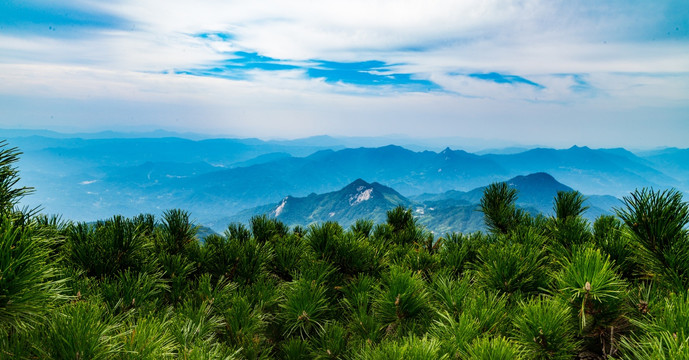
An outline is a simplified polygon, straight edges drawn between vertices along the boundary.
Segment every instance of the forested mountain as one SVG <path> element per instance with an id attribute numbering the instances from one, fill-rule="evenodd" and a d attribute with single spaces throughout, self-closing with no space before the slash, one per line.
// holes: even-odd
<path id="1" fill-rule="evenodd" d="M 515 154 L 503 155 L 484 155 L 497 163 L 511 174 L 520 173 L 546 172 L 567 183 L 583 192 L 591 194 L 605 194 L 621 196 L 627 193 L 632 189 L 643 186 L 663 187 L 668 186 L 678 186 L 679 180 L 671 177 L 652 167 L 651 163 L 623 149 L 595 149 L 574 146 L 568 149 L 560 150 L 538 148 Z"/>
<path id="2" fill-rule="evenodd" d="M 479 187 L 467 192 L 463 192 L 454 190 L 439 194 L 424 194 L 409 198 L 404 197 L 393 189 L 377 183 L 370 184 L 360 178 L 337 191 L 320 194 L 313 193 L 305 197 L 287 196 L 279 202 L 260 206 L 244 210 L 231 217 L 224 217 L 208 224 L 220 231 L 232 222 L 248 224 L 252 217 L 265 214 L 270 218 L 279 220 L 290 226 L 299 225 L 305 226 L 326 221 L 336 221 L 344 226 L 350 226 L 360 219 L 368 219 L 378 223 L 385 219 L 386 212 L 398 206 L 412 209 L 415 218 L 429 230 L 437 234 L 452 232 L 460 232 L 469 233 L 481 230 L 485 231 L 482 214 L 477 211 L 486 186 Z M 559 191 L 570 192 L 574 190 L 545 173 L 537 173 L 524 176 L 518 176 L 505 181 L 508 186 L 518 191 L 516 205 L 534 215 L 540 214 L 553 215 L 553 202 Z M 602 215 L 609 215 L 613 213 L 613 208 L 622 206 L 620 200 L 614 197 L 594 195 L 586 198 L 585 205 L 590 208 L 582 215 L 591 221 Z"/>
<path id="3" fill-rule="evenodd" d="M 41 205 L 47 213 L 61 213 L 73 219 L 92 220 L 109 216 L 113 212 L 132 215 L 142 212 L 158 213 L 168 208 L 185 207 L 201 222 L 211 222 L 253 207 L 279 202 L 286 196 L 303 197 L 309 194 L 337 191 L 359 178 L 389 186 L 408 199 L 426 193 L 438 194 L 450 191 L 468 192 L 495 181 L 502 181 L 524 174 L 546 172 L 571 187 L 592 195 L 611 195 L 619 197 L 638 187 L 675 188 L 686 192 L 689 171 L 683 150 L 671 149 L 638 156 L 623 149 L 591 149 L 584 147 L 565 149 L 512 149 L 494 154 L 475 154 L 460 150 L 416 151 L 393 145 L 370 148 L 343 148 L 338 139 L 324 137 L 287 141 L 263 141 L 256 139 L 203 139 L 193 140 L 171 137 L 142 138 L 120 137 L 108 139 L 55 137 L 43 136 L 21 136 L 11 138 L 24 152 L 21 162 L 23 173 L 22 183 L 35 186 L 38 190 L 26 205 Z M 545 202 L 535 207 L 540 210 L 548 208 Z M 471 203 L 475 203 L 479 193 L 474 191 Z M 356 139 L 345 143 L 360 143 L 365 139 Z"/>
<path id="4" fill-rule="evenodd" d="M 345 226 L 349 226 L 359 219 L 368 219 L 378 223 L 383 222 L 386 217 L 386 212 L 398 206 L 407 207 L 411 206 L 412 202 L 394 190 L 378 183 L 370 184 L 360 178 L 338 191 L 318 195 L 313 193 L 306 197 L 296 197 L 288 196 L 278 203 L 245 210 L 232 217 L 223 219 L 213 224 L 221 228 L 232 222 L 248 223 L 251 218 L 256 215 L 265 214 L 272 218 L 277 219 L 289 225 L 308 225 L 314 223 L 329 221 L 335 221 Z"/>

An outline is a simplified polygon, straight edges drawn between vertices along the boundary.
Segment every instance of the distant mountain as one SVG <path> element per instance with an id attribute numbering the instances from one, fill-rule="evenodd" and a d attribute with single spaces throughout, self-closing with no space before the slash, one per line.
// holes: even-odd
<path id="1" fill-rule="evenodd" d="M 623 149 L 590 149 L 582 146 L 559 150 L 539 148 L 515 153 L 515 148 L 499 154 L 477 154 L 446 148 L 442 151 L 413 151 L 396 145 L 339 149 L 342 138 L 318 137 L 297 140 L 265 141 L 257 139 L 215 139 L 193 140 L 174 137 L 85 139 L 81 138 L 65 138 L 14 133 L 9 145 L 20 147 L 24 153 L 19 164 L 22 175 L 21 185 L 37 187 L 36 193 L 25 199 L 24 205 L 41 205 L 47 213 L 62 213 L 65 217 L 80 220 L 93 220 L 117 213 L 129 216 L 144 212 L 157 214 L 168 208 L 185 208 L 202 222 L 233 215 L 245 209 L 279 202 L 288 194 L 294 197 L 304 197 L 311 193 L 322 194 L 339 190 L 359 178 L 389 186 L 404 196 L 421 202 L 435 199 L 420 194 L 444 194 L 445 200 L 454 199 L 457 206 L 475 204 L 481 196 L 480 186 L 525 174 L 544 172 L 587 194 L 623 196 L 640 187 L 689 189 L 689 173 L 683 160 L 689 150 L 667 149 L 661 152 L 639 156 Z M 550 199 L 528 199 L 529 191 L 523 191 L 522 200 L 534 208 L 544 210 L 552 207 Z M 613 201 L 591 197 L 588 201 Z M 366 138 L 348 139 L 364 142 Z"/>
<path id="2" fill-rule="evenodd" d="M 63 138 L 60 133 L 20 131 L 9 131 L 0 135 L 9 139 L 10 146 L 16 146 L 23 152 L 19 164 L 21 172 L 21 185 L 36 187 L 36 193 L 25 199 L 24 205 L 35 206 L 39 205 L 48 213 L 62 213 L 65 217 L 77 220 L 94 220 L 116 214 L 133 215 L 143 212 L 158 213 L 169 208 L 184 208 L 201 214 L 206 210 L 215 217 L 219 211 L 234 213 L 244 208 L 266 202 L 264 197 L 260 202 L 251 202 L 252 195 L 248 196 L 249 201 L 238 200 L 222 201 L 218 205 L 204 203 L 204 199 L 195 195 L 195 189 L 185 185 L 182 180 L 238 166 L 252 166 L 293 156 L 306 156 L 324 148 L 315 146 L 268 143 L 257 139 L 219 139 L 193 140 L 171 137 L 131 138 L 124 137 L 102 138 Z M 280 188 L 279 194 L 284 194 L 284 188 Z"/>
<path id="3" fill-rule="evenodd" d="M 454 190 L 439 194 L 425 194 L 410 198 L 418 204 L 416 212 L 427 227 L 440 232 L 454 231 L 471 232 L 479 230 L 485 230 L 482 214 L 477 211 L 485 186 L 466 192 Z M 533 214 L 541 213 L 545 215 L 553 215 L 554 199 L 559 191 L 573 191 L 574 189 L 557 181 L 553 176 L 541 172 L 512 178 L 504 182 L 518 191 L 517 206 Z M 618 198 L 607 195 L 591 195 L 586 197 L 585 205 L 590 208 L 584 213 L 584 217 L 592 221 L 601 215 L 613 214 L 613 208 L 621 206 L 621 202 Z"/>
<path id="4" fill-rule="evenodd" d="M 652 151 L 641 153 L 640 156 L 654 165 L 655 168 L 679 180 L 680 182 L 679 188 L 687 192 L 689 188 L 689 149 L 667 148 L 665 149 Z"/>
<path id="5" fill-rule="evenodd" d="M 287 196 L 280 203 L 268 205 L 243 211 L 224 221 L 231 222 L 247 222 L 252 216 L 263 213 L 291 225 L 307 225 L 314 223 L 328 221 L 336 221 L 347 227 L 359 219 L 369 219 L 378 223 L 385 221 L 387 211 L 400 205 L 407 207 L 411 205 L 410 201 L 392 189 L 375 182 L 370 184 L 360 178 L 340 190 L 319 195 L 313 194 L 306 197 L 297 197 Z"/>
<path id="6" fill-rule="evenodd" d="M 546 172 L 586 194 L 623 196 L 637 188 L 653 186 L 657 188 L 679 186 L 677 180 L 651 167 L 650 162 L 625 151 L 573 147 L 565 150 L 536 149 L 517 154 L 503 155 L 477 155 L 458 150 L 446 149 L 439 153 L 429 151 L 415 152 L 396 146 L 321 151 L 305 158 L 285 158 L 252 166 L 224 170 L 202 175 L 187 185 L 208 196 L 232 196 L 237 189 L 257 187 L 262 190 L 243 199 L 256 205 L 267 198 L 261 195 L 292 194 L 296 196 L 304 196 L 312 192 L 320 193 L 337 190 L 357 178 L 363 178 L 390 186 L 406 196 L 414 196 L 424 193 L 440 193 L 452 190 L 467 191 L 486 184 L 522 174 Z M 255 179 L 281 179 L 283 188 L 268 188 L 255 183 Z M 228 194 L 211 194 L 223 188 L 234 189 Z M 481 195 L 474 194 L 473 202 Z"/>
<path id="7" fill-rule="evenodd" d="M 532 148 L 522 147 L 506 147 L 504 148 L 494 148 L 484 149 L 479 151 L 473 152 L 478 155 L 498 154 L 505 155 L 521 153 L 529 150 Z"/>
<path id="8" fill-rule="evenodd" d="M 625 195 L 636 188 L 652 186 L 656 187 L 677 186 L 677 180 L 652 167 L 651 163 L 623 149 L 595 149 L 574 146 L 568 149 L 560 150 L 539 148 L 515 154 L 509 154 L 505 155 L 495 154 L 484 155 L 487 159 L 491 159 L 510 173 L 523 173 L 546 172 L 569 184 L 584 193 L 593 194 L 611 194 L 617 196 Z"/>
<path id="9" fill-rule="evenodd" d="M 531 208 L 538 212 L 550 215 L 552 212 L 554 199 L 559 191 L 573 191 L 574 189 L 557 181 L 554 177 L 546 173 L 541 172 L 523 176 L 520 175 L 505 181 L 509 186 L 515 188 L 518 192 L 517 205 L 523 208 Z M 479 187 L 467 192 L 453 190 L 439 194 L 424 194 L 410 198 L 414 201 L 424 203 L 440 203 L 450 201 L 458 205 L 463 205 L 478 204 L 483 194 L 484 187 Z M 587 197 L 587 201 L 586 205 L 590 207 L 592 211 L 596 213 L 596 217 L 601 214 L 608 214 L 613 206 L 618 206 L 620 200 L 612 196 L 606 195 L 593 195 Z"/>
<path id="10" fill-rule="evenodd" d="M 252 216 L 264 214 L 277 219 L 291 226 L 303 225 L 332 220 L 348 226 L 360 219 L 370 219 L 378 223 L 385 222 L 387 211 L 399 205 L 411 208 L 420 224 L 437 234 L 441 234 L 454 231 L 467 233 L 485 229 L 483 214 L 477 210 L 485 186 L 467 192 L 451 191 L 440 194 L 425 194 L 409 200 L 391 188 L 374 182 L 370 184 L 360 178 L 339 190 L 318 195 L 313 193 L 305 197 L 286 196 L 281 202 L 256 207 L 242 211 L 235 215 L 212 222 L 212 227 L 220 231 L 231 222 L 247 223 Z M 559 182 L 547 173 L 536 173 L 524 176 L 518 176 L 506 181 L 508 185 L 518 190 L 517 206 L 533 214 L 543 213 L 551 216 L 555 196 L 558 191 L 573 191 L 571 188 Z M 612 213 L 612 208 L 621 205 L 620 201 L 615 197 L 594 195 L 587 198 L 586 205 L 591 208 L 583 215 L 592 221 L 600 215 Z"/>
<path id="11" fill-rule="evenodd" d="M 276 161 L 283 160 L 293 156 L 286 152 L 273 152 L 271 153 L 263 154 L 251 159 L 244 161 L 233 163 L 231 167 L 246 167 L 254 165 Z"/>
<path id="12" fill-rule="evenodd" d="M 559 191 L 572 191 L 573 189 L 559 182 L 553 177 L 546 173 L 540 172 L 524 176 L 520 175 L 505 181 L 509 186 L 517 189 L 519 193 L 518 202 L 525 205 L 534 206 L 541 208 L 545 205 L 551 206 L 553 198 Z M 449 199 L 465 201 L 469 203 L 478 203 L 482 197 L 485 186 L 482 186 L 467 192 L 463 192 L 454 190 L 439 194 L 431 195 L 429 194 L 414 198 L 420 200 L 445 200 Z"/>
<path id="13" fill-rule="evenodd" d="M 602 215 L 615 215 L 615 210 L 620 209 L 623 205 L 622 200 L 616 197 L 609 195 L 588 195 L 584 204 L 590 208 L 584 213 L 584 217 L 592 221 L 593 221 L 598 217 Z"/>
<path id="14" fill-rule="evenodd" d="M 189 180 L 185 185 L 197 189 L 197 193 L 212 197 L 219 196 L 235 197 L 236 191 L 244 189 L 261 189 L 250 194 L 243 194 L 243 199 L 249 202 L 265 199 L 265 194 L 288 193 L 297 196 L 304 196 L 312 192 L 320 193 L 337 190 L 357 178 L 366 178 L 392 187 L 404 194 L 411 195 L 423 192 L 440 192 L 458 188 L 471 188 L 505 177 L 505 171 L 491 161 L 463 151 L 454 151 L 447 149 L 439 154 L 430 151 L 414 152 L 395 145 L 376 148 L 345 149 L 337 151 L 323 150 L 303 158 L 287 158 L 256 165 L 213 172 Z M 281 179 L 283 188 L 267 188 L 260 182 L 271 179 Z M 219 193 L 223 188 L 228 191 Z"/>
<path id="15" fill-rule="evenodd" d="M 67 133 L 47 130 L 25 129 L 0 129 L 0 134 L 5 137 L 9 138 L 37 136 L 60 139 L 71 139 L 75 138 L 88 139 L 130 138 L 151 138 L 174 137 L 196 140 L 212 138 L 218 135 L 212 136 L 202 134 L 185 132 L 183 133 L 164 130 L 160 129 L 151 131 L 130 131 L 126 132 L 110 131 L 91 132 Z"/>

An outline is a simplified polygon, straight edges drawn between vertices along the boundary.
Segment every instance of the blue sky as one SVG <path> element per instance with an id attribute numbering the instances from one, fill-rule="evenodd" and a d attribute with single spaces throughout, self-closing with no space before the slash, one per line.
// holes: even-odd
<path id="1" fill-rule="evenodd" d="M 566 147 L 574 144 L 601 147 L 689 146 L 689 1 L 663 1 L 443 0 L 263 1 L 62 0 L 22 1 L 0 1 L 0 114 L 0 128 L 43 128 L 64 131 L 131 130 L 163 129 L 245 137 L 292 138 L 315 135 L 356 136 L 402 135 L 412 137 L 463 137 Z"/>

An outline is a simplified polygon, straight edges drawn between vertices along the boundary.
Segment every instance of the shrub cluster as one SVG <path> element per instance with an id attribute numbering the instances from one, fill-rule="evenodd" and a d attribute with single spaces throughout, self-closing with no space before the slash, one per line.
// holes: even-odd
<path id="1" fill-rule="evenodd" d="M 487 186 L 481 205 L 489 233 L 433 235 L 417 225 L 410 210 L 399 208 L 389 211 L 387 223 L 376 224 L 362 219 L 346 230 L 334 221 L 294 228 L 264 216 L 255 217 L 248 226 L 232 223 L 224 234 L 198 239 L 196 227 L 185 210 L 167 210 L 159 220 L 148 214 L 129 218 L 118 216 L 91 224 L 67 221 L 16 208 L 19 198 L 31 190 L 16 187 L 17 170 L 13 167 L 18 151 L 0 146 L 0 294 L 0 358 L 19 359 L 531 359 L 620 358 L 629 359 L 689 359 L 689 234 L 689 206 L 677 191 L 639 190 L 628 196 L 615 216 L 602 216 L 591 225 L 580 216 L 586 210 L 581 193 L 560 193 L 554 200 L 554 217 L 533 217 L 514 206 L 517 194 L 503 184 Z"/>

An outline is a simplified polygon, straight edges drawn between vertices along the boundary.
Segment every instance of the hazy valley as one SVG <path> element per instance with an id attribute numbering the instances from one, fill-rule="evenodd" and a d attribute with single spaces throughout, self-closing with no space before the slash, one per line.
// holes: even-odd
<path id="1" fill-rule="evenodd" d="M 189 210 L 197 222 L 221 231 L 232 221 L 247 221 L 251 216 L 263 213 L 276 215 L 290 225 L 332 220 L 348 224 L 361 217 L 381 222 L 387 210 L 397 205 L 413 208 L 420 222 L 435 232 L 480 230 L 484 225 L 475 209 L 484 186 L 497 181 L 507 181 L 520 191 L 518 205 L 534 213 L 551 214 L 553 197 L 560 190 L 578 190 L 587 195 L 590 209 L 585 215 L 591 220 L 601 214 L 611 213 L 619 198 L 640 187 L 673 188 L 686 192 L 689 187 L 689 150 L 672 148 L 635 153 L 622 149 L 591 149 L 586 147 L 513 149 L 470 152 L 446 148 L 441 151 L 421 150 L 424 146 L 411 144 L 408 148 L 394 145 L 348 148 L 353 144 L 364 144 L 364 139 L 341 139 L 322 137 L 288 141 L 264 141 L 256 139 L 187 139 L 156 133 L 143 137 L 102 134 L 111 138 L 75 138 L 54 133 L 8 132 L 10 142 L 24 151 L 21 159 L 22 183 L 36 188 L 36 193 L 25 199 L 26 205 L 41 206 L 45 213 L 58 213 L 73 220 L 94 221 L 116 213 L 131 216 L 141 213 L 159 214 L 166 209 L 181 208 Z M 369 143 L 380 144 L 390 139 L 372 138 Z M 360 199 L 353 204 L 351 197 Z"/>

